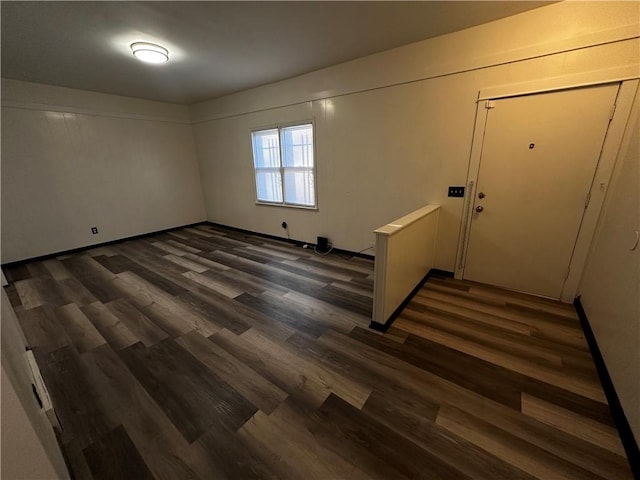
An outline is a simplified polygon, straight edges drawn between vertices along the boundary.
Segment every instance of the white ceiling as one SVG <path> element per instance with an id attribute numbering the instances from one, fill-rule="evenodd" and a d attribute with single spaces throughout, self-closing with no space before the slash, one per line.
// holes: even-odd
<path id="1" fill-rule="evenodd" d="M 532 9 L 552 2 L 528 1 L 486 1 L 296 2 L 12 2 L 2 1 L 1 6 L 1 72 L 3 77 L 174 103 L 189 104 L 295 76 L 356 58 L 428 38 L 477 25 Z M 170 62 L 162 65 L 142 64 L 132 57 L 129 46 L 134 41 L 159 42 L 170 50 Z"/>

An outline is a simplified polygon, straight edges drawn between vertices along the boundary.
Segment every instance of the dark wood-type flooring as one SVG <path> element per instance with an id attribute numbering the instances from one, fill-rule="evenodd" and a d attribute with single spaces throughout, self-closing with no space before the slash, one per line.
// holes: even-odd
<path id="1" fill-rule="evenodd" d="M 10 283 L 6 289 L 47 384 L 63 429 L 59 437 L 75 479 L 405 479 L 623 479 L 632 477 L 574 310 L 566 305 L 464 281 L 432 277 L 385 335 L 368 329 L 372 305 L 372 261 L 333 254 L 323 257 L 286 243 L 204 225 L 9 268 L 5 273 Z"/>

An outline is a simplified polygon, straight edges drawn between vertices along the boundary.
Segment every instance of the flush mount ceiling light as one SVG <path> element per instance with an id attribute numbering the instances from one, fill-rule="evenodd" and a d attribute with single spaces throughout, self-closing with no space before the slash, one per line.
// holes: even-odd
<path id="1" fill-rule="evenodd" d="M 169 58 L 167 49 L 159 45 L 146 42 L 136 42 L 131 45 L 131 49 L 135 57 L 144 62 L 156 64 L 167 62 Z"/>

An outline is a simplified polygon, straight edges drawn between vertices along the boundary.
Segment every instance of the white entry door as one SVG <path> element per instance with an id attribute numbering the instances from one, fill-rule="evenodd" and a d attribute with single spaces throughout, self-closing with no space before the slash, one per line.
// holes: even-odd
<path id="1" fill-rule="evenodd" d="M 486 122 L 467 247 L 463 278 L 519 291 L 560 299 L 578 234 L 619 86 L 616 84 L 501 99 L 490 102 Z"/>

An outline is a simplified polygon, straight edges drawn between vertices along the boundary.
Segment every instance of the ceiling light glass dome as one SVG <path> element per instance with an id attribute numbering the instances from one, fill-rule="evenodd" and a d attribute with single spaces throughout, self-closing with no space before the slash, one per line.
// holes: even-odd
<path id="1" fill-rule="evenodd" d="M 159 45 L 146 42 L 136 42 L 130 45 L 134 56 L 140 60 L 147 63 L 158 64 L 167 62 L 169 58 L 167 49 Z"/>

